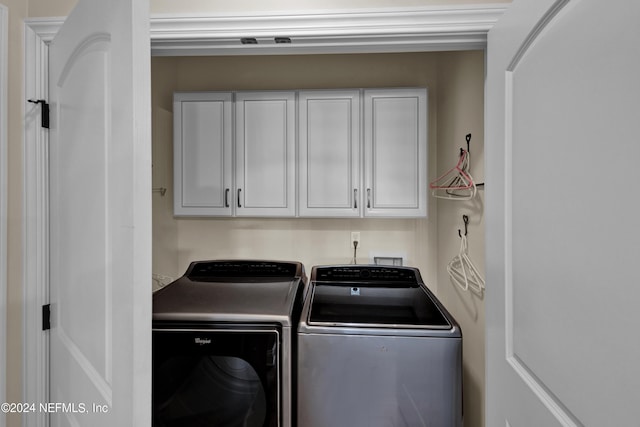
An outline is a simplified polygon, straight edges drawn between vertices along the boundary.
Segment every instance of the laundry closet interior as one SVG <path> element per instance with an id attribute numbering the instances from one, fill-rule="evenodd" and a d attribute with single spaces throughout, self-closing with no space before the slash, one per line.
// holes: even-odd
<path id="1" fill-rule="evenodd" d="M 263 259 L 301 261 L 309 272 L 313 265 L 347 264 L 352 262 L 351 232 L 361 233 L 356 259 L 357 264 L 371 263 L 374 256 L 402 257 L 405 265 L 419 268 L 425 282 L 459 323 L 463 333 L 464 426 L 484 426 L 484 292 L 472 286 L 466 289 L 449 274 L 448 266 L 460 252 L 462 239 L 467 241 L 466 253 L 483 277 L 484 273 L 484 187 L 478 186 L 474 197 L 463 200 L 452 200 L 434 197 L 427 184 L 427 216 L 418 218 L 190 217 L 174 215 L 174 123 L 173 92 L 219 91 L 224 92 L 280 90 L 289 91 L 342 89 L 427 88 L 427 181 L 432 182 L 459 163 L 462 148 L 469 153 L 467 169 L 476 184 L 484 181 L 484 50 L 392 53 L 198 56 L 151 56 L 152 93 L 153 267 L 155 289 L 182 275 L 191 261 L 219 259 Z"/>

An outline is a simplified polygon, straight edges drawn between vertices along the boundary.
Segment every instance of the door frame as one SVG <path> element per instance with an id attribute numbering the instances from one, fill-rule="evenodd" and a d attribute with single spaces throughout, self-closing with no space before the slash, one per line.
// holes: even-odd
<path id="1" fill-rule="evenodd" d="M 410 8 L 391 8 L 336 11 L 314 11 L 302 13 L 222 14 L 204 16 L 164 15 L 152 16 L 150 20 L 151 56 L 211 55 L 260 55 L 279 54 L 420 52 L 450 50 L 483 50 L 486 46 L 487 34 L 510 3 L 493 4 Z M 48 131 L 40 127 L 39 105 L 29 104 L 26 99 L 48 99 L 48 46 L 65 18 L 39 18 L 24 20 L 24 89 L 23 228 L 23 397 L 25 402 L 48 402 L 48 333 L 42 331 L 42 306 L 48 302 Z M 48 426 L 46 414 L 24 415 L 24 426 Z M 255 37 L 259 44 L 246 46 L 239 42 L 241 37 Z M 292 44 L 275 44 L 275 37 L 291 37 Z"/>

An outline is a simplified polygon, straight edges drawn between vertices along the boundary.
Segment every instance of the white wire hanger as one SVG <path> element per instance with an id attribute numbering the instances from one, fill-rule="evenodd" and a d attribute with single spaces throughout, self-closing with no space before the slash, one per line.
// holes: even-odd
<path id="1" fill-rule="evenodd" d="M 461 241 L 459 253 L 451 260 L 447 266 L 447 270 L 452 281 L 464 291 L 470 290 L 478 294 L 484 293 L 485 285 L 485 281 L 480 273 L 471 260 L 468 255 L 467 234 L 467 228 L 469 219 L 467 215 L 463 215 L 463 219 L 465 226 L 465 231 L 463 235 L 460 229 L 458 231 Z"/>
<path id="2" fill-rule="evenodd" d="M 469 145 L 471 138 L 471 134 L 466 134 L 467 150 L 460 148 L 460 154 L 459 159 L 456 165 L 431 182 L 429 186 L 432 191 L 432 196 L 439 198 L 459 200 L 468 200 L 473 198 L 477 193 L 477 186 L 469 171 L 470 157 Z"/>

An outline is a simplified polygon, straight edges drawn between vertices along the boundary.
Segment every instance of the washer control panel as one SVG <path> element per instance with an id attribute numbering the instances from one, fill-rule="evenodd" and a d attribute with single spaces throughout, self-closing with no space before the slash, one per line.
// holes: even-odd
<path id="1" fill-rule="evenodd" d="M 335 266 L 313 267 L 311 281 L 333 282 L 346 281 L 369 282 L 378 282 L 383 281 L 388 282 L 419 283 L 419 274 L 416 269 L 407 267 L 387 267 L 368 265 L 359 266 L 357 265 L 343 265 L 339 266 Z"/>

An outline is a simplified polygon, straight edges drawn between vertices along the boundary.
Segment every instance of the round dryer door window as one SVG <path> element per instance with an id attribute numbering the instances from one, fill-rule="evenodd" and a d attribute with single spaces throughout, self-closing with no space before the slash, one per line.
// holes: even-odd
<path id="1" fill-rule="evenodd" d="M 277 426 L 278 414 L 278 388 L 277 332 L 220 331 L 204 333 L 195 331 L 155 331 L 153 336 L 154 356 L 153 383 L 154 427 L 169 426 L 191 427 L 200 426 L 225 427 L 264 427 Z"/>

